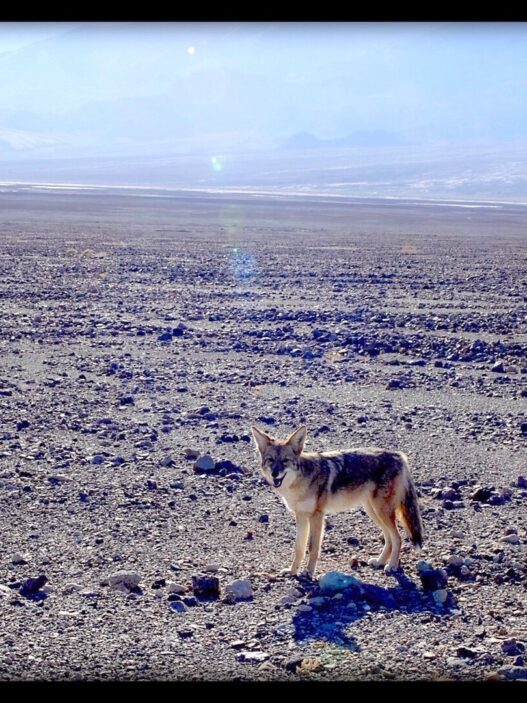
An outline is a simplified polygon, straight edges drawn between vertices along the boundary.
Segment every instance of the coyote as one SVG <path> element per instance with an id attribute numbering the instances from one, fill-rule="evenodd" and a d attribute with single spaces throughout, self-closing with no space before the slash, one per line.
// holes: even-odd
<path id="1" fill-rule="evenodd" d="M 383 567 L 387 574 L 398 570 L 401 541 L 395 518 L 399 518 L 409 533 L 414 546 L 421 547 L 423 536 L 423 526 L 416 492 L 406 456 L 399 451 L 370 447 L 324 452 L 303 452 L 307 429 L 302 425 L 285 440 L 276 439 L 255 427 L 251 428 L 262 462 L 262 471 L 265 478 L 276 490 L 290 511 L 295 514 L 297 532 L 294 559 L 288 573 L 296 576 L 304 557 L 310 532 L 307 573 L 312 578 L 315 572 L 323 535 L 325 513 L 341 512 L 362 505 L 367 514 L 382 530 L 385 541 L 384 548 L 378 558 L 369 562 L 376 567 Z"/>

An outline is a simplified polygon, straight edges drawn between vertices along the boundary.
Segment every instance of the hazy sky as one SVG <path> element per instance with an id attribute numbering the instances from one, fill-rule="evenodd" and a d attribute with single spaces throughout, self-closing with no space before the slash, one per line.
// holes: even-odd
<path id="1" fill-rule="evenodd" d="M 280 148 L 300 133 L 299 145 L 319 140 L 348 139 L 348 143 L 369 145 L 516 140 L 527 139 L 527 25 L 523 23 L 409 23 L 121 23 L 6 23 L 0 24 L 0 157 L 153 153 L 210 148 L 223 149 Z"/>
<path id="2" fill-rule="evenodd" d="M 36 41 L 54 36 L 79 24 L 80 23 L 35 23 L 29 22 L 19 23 L 13 22 L 11 23 L 0 23 L 0 52 L 15 50 Z"/>

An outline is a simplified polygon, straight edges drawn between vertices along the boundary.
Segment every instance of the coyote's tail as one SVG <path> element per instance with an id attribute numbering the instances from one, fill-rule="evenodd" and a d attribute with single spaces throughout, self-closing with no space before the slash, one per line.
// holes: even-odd
<path id="1" fill-rule="evenodd" d="M 407 480 L 406 490 L 402 501 L 399 507 L 399 516 L 403 524 L 410 536 L 413 545 L 418 548 L 422 547 L 424 536 L 424 530 L 418 500 L 417 492 L 408 467 L 407 468 L 406 482 Z"/>

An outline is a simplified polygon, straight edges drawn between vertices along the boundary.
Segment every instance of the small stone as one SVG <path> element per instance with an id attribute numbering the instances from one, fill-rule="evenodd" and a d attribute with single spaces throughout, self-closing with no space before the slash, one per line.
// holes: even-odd
<path id="1" fill-rule="evenodd" d="M 174 459 L 169 455 L 168 455 L 161 459 L 159 463 L 162 467 L 167 468 L 168 468 L 174 465 L 175 463 Z"/>
<path id="2" fill-rule="evenodd" d="M 135 400 L 133 396 L 129 395 L 130 396 L 121 396 L 119 399 L 119 403 L 121 406 L 126 405 L 135 405 Z"/>
<path id="3" fill-rule="evenodd" d="M 112 574 L 108 577 L 108 582 L 111 589 L 118 590 L 131 591 L 137 588 L 142 577 L 137 572 L 131 571 L 126 571 L 119 571 Z"/>
<path id="4" fill-rule="evenodd" d="M 259 522 L 263 524 L 268 524 L 269 522 L 269 517 L 267 514 L 263 514 L 259 516 L 258 521 Z"/>
<path id="5" fill-rule="evenodd" d="M 259 651 L 241 651 L 236 657 L 237 660 L 241 662 L 254 663 L 260 663 L 268 659 L 270 655 L 268 653 Z"/>
<path id="6" fill-rule="evenodd" d="M 508 680 L 527 680 L 527 667 L 511 666 L 504 666 L 498 670 L 498 674 L 502 675 Z"/>
<path id="7" fill-rule="evenodd" d="M 80 591 L 79 592 L 80 595 L 86 598 L 98 598 L 100 594 L 99 592 L 92 589 L 87 588 Z"/>
<path id="8" fill-rule="evenodd" d="M 503 653 L 509 656 L 514 656 L 521 655 L 525 650 L 525 646 L 520 642 L 515 639 L 509 639 L 502 642 L 501 647 Z"/>
<path id="9" fill-rule="evenodd" d="M 354 577 L 337 571 L 328 572 L 319 578 L 319 587 L 322 592 L 330 593 L 333 592 L 340 591 L 352 588 L 362 590 L 362 585 L 361 581 Z"/>
<path id="10" fill-rule="evenodd" d="M 502 542 L 512 544 L 518 544 L 520 543 L 520 539 L 518 535 L 513 533 L 514 534 L 509 534 L 504 536 L 500 538 L 500 542 Z"/>
<path id="11" fill-rule="evenodd" d="M 479 653 L 474 650 L 464 646 L 459 646 L 456 651 L 456 656 L 462 658 L 475 659 Z"/>
<path id="12" fill-rule="evenodd" d="M 434 591 L 432 595 L 433 595 L 434 600 L 437 605 L 442 605 L 447 601 L 448 597 L 448 591 L 445 589 L 439 589 Z"/>
<path id="13" fill-rule="evenodd" d="M 104 456 L 100 454 L 95 454 L 91 459 L 91 463 L 95 465 L 99 465 L 101 464 L 105 461 L 105 457 Z"/>
<path id="14" fill-rule="evenodd" d="M 170 609 L 174 612 L 179 613 L 183 613 L 187 611 L 188 607 L 181 601 L 172 601 L 170 604 Z"/>
<path id="15" fill-rule="evenodd" d="M 295 657 L 293 658 L 288 660 L 285 664 L 285 669 L 293 673 L 296 673 L 297 669 L 301 666 L 303 659 L 302 657 Z"/>
<path id="16" fill-rule="evenodd" d="M 200 451 L 189 447 L 185 447 L 183 451 L 184 458 L 191 460 L 197 460 L 200 455 Z"/>
<path id="17" fill-rule="evenodd" d="M 158 341 L 163 342 L 171 342 L 172 340 L 172 333 L 170 332 L 164 332 L 157 337 Z"/>
<path id="18" fill-rule="evenodd" d="M 419 560 L 416 565 L 418 572 L 423 572 L 432 570 L 433 568 L 430 563 L 427 562 L 423 560 Z"/>
<path id="19" fill-rule="evenodd" d="M 70 595 L 73 593 L 81 591 L 83 587 L 80 585 L 76 583 L 66 583 L 62 590 L 63 595 Z"/>
<path id="20" fill-rule="evenodd" d="M 210 472 L 214 471 L 215 467 L 215 462 L 210 455 L 206 454 L 197 459 L 194 465 L 194 469 L 198 472 Z"/>
<path id="21" fill-rule="evenodd" d="M 23 596 L 27 597 L 36 594 L 48 581 L 47 577 L 43 573 L 37 577 L 33 578 L 30 578 L 23 582 L 19 589 L 19 593 Z"/>
<path id="22" fill-rule="evenodd" d="M 23 554 L 19 553 L 15 553 L 12 557 L 11 562 L 14 565 L 23 565 L 28 563 L 26 558 Z"/>
<path id="23" fill-rule="evenodd" d="M 423 587 L 424 591 L 433 591 L 442 590 L 446 587 L 448 579 L 448 573 L 443 569 L 435 569 L 431 568 L 427 570 L 420 570 L 419 574 Z"/>
<path id="24" fill-rule="evenodd" d="M 517 477 L 516 486 L 519 488 L 523 488 L 523 489 L 527 488 L 527 479 L 523 476 L 521 475 Z"/>
<path id="25" fill-rule="evenodd" d="M 188 588 L 182 585 L 172 581 L 167 581 L 166 584 L 167 592 L 170 594 L 183 594 L 187 592 Z"/>
<path id="26" fill-rule="evenodd" d="M 481 502 L 487 502 L 492 495 L 492 490 L 489 488 L 479 486 L 475 490 L 470 497 L 471 500 Z"/>
<path id="27" fill-rule="evenodd" d="M 316 596 L 315 597 L 309 598 L 309 606 L 319 608 L 325 606 L 329 601 L 328 597 Z"/>
<path id="28" fill-rule="evenodd" d="M 251 585 L 248 580 L 237 580 L 226 586 L 225 591 L 225 602 L 230 603 L 234 603 L 239 601 L 252 600 L 253 598 L 253 593 Z"/>
<path id="29" fill-rule="evenodd" d="M 496 361 L 491 368 L 492 373 L 493 372 L 500 373 L 505 373 L 505 370 L 504 365 L 502 361 Z"/>
<path id="30" fill-rule="evenodd" d="M 299 668 L 300 671 L 304 673 L 316 673 L 321 671 L 325 668 L 323 664 L 320 660 L 313 658 L 307 658 L 303 659 Z"/>
<path id="31" fill-rule="evenodd" d="M 453 555 L 449 557 L 448 562 L 451 566 L 457 567 L 461 567 L 464 563 L 464 558 L 458 555 Z"/>
<path id="32" fill-rule="evenodd" d="M 400 389 L 404 387 L 402 381 L 399 379 L 390 379 L 386 387 L 387 390 Z"/>
<path id="33" fill-rule="evenodd" d="M 30 427 L 30 424 L 28 420 L 24 419 L 19 421 L 18 420 L 16 427 L 17 427 L 17 431 L 20 431 L 26 429 Z"/>
<path id="34" fill-rule="evenodd" d="M 192 576 L 192 587 L 195 596 L 199 598 L 208 598 L 217 599 L 220 595 L 219 579 L 214 576 L 196 576 Z"/>
<path id="35" fill-rule="evenodd" d="M 313 611 L 313 610 L 312 606 L 303 603 L 298 606 L 297 610 L 300 612 L 308 613 Z"/>

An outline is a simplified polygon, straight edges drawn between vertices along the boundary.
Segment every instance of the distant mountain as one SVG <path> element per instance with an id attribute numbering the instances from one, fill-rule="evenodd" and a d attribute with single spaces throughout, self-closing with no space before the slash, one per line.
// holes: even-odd
<path id="1" fill-rule="evenodd" d="M 300 132 L 289 137 L 282 145 L 284 149 L 299 149 L 297 150 L 318 148 L 324 142 L 309 132 Z"/>
<path id="2" fill-rule="evenodd" d="M 401 145 L 404 141 L 398 134 L 382 130 L 357 130 L 346 136 L 337 138 L 325 139 L 321 139 L 308 132 L 302 132 L 294 134 L 285 140 L 282 144 L 282 148 L 289 150 L 298 150 L 324 148 L 347 148 L 380 147 L 397 146 Z"/>

